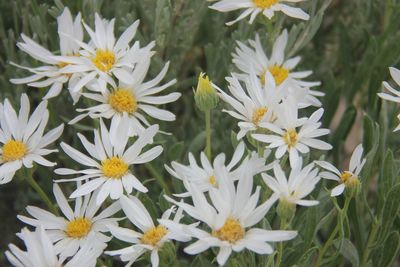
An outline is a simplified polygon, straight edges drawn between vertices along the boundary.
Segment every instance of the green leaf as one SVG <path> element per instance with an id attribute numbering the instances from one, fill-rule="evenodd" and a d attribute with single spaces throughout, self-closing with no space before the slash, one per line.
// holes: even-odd
<path id="1" fill-rule="evenodd" d="M 382 211 L 380 232 L 379 232 L 377 244 L 378 242 L 378 244 L 382 242 L 386 239 L 388 234 L 391 230 L 394 221 L 398 215 L 400 208 L 399 202 L 400 196 L 400 184 L 398 184 L 392 188 L 387 194 L 387 197 L 384 204 Z"/>
<path id="2" fill-rule="evenodd" d="M 359 266 L 359 257 L 358 252 L 355 246 L 352 244 L 350 240 L 346 239 L 345 239 L 341 241 L 340 252 L 344 257 L 352 263 L 352 266 L 356 266 L 355 267 Z"/>
<path id="3" fill-rule="evenodd" d="M 397 258 L 400 250 L 400 239 L 399 232 L 397 231 L 393 231 L 385 242 L 384 246 L 380 255 L 381 255 L 380 262 L 377 266 L 384 267 L 390 267 Z"/>
<path id="4" fill-rule="evenodd" d="M 383 204 L 384 200 L 386 197 L 387 192 L 389 192 L 392 187 L 394 178 L 394 163 L 393 154 L 392 152 L 389 148 L 386 153 L 386 154 L 378 181 L 378 190 L 379 198 L 382 204 L 380 206 Z"/>

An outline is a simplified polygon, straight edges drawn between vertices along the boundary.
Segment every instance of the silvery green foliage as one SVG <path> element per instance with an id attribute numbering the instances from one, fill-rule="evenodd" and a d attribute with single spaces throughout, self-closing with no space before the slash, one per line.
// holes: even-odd
<path id="1" fill-rule="evenodd" d="M 198 74 L 204 70 L 214 83 L 226 88 L 224 79 L 234 68 L 231 61 L 236 42 L 254 38 L 254 33 L 259 32 L 266 50 L 270 49 L 283 28 L 289 30 L 288 56 L 302 55 L 302 68 L 314 70 L 313 80 L 323 81 L 320 90 L 326 94 L 322 100 L 324 108 L 323 127 L 333 129 L 327 140 L 334 148 L 329 152 L 311 152 L 307 163 L 315 159 L 328 160 L 338 166 L 347 166 L 346 159 L 356 145 L 362 141 L 366 163 L 361 173 L 362 181 L 360 194 L 352 200 L 346 214 L 339 213 L 334 205 L 343 206 L 345 198 L 332 199 L 327 188 L 332 188 L 331 182 L 326 180 L 320 183 L 311 196 L 321 204 L 308 208 L 298 208 L 290 227 L 299 231 L 298 238 L 285 244 L 282 266 L 313 266 L 322 248 L 339 222 L 339 230 L 325 254 L 320 266 L 395 266 L 400 249 L 400 184 L 399 137 L 391 131 L 397 126 L 398 105 L 380 100 L 376 94 L 382 90 L 381 81 L 390 81 L 388 66 L 399 67 L 400 53 L 400 3 L 395 0 L 355 0 L 349 1 L 309 0 L 299 5 L 312 17 L 308 22 L 296 21 L 277 14 L 271 22 L 260 16 L 252 25 L 244 20 L 228 28 L 224 23 L 237 17 L 236 13 L 224 14 L 208 9 L 209 2 L 202 0 L 153 0 L 131 1 L 125 0 L 105 1 L 101 0 L 53 1 L 0 1 L 0 91 L 1 101 L 8 97 L 17 108 L 20 94 L 26 92 L 38 103 L 47 90 L 28 88 L 24 85 L 12 85 L 9 79 L 26 75 L 24 71 L 9 64 L 10 60 L 22 65 L 35 66 L 37 62 L 17 49 L 15 45 L 23 32 L 54 52 L 58 45 L 56 18 L 67 4 L 73 13 L 81 12 L 85 22 L 92 23 L 95 12 L 99 12 L 106 18 L 116 18 L 116 33 L 119 34 L 138 18 L 142 21 L 137 37 L 144 45 L 156 39 L 156 50 L 149 76 L 154 77 L 161 69 L 165 61 L 170 60 L 171 66 L 165 81 L 177 78 L 178 82 L 169 91 L 177 91 L 183 95 L 179 101 L 168 105 L 168 109 L 177 115 L 177 122 L 161 123 L 160 127 L 173 135 L 159 135 L 154 142 L 164 146 L 165 152 L 152 163 L 138 167 L 136 173 L 144 177 L 154 177 L 142 181 L 152 188 L 150 195 L 140 194 L 140 198 L 154 220 L 171 206 L 162 195 L 185 191 L 182 184 L 168 174 L 162 165 L 170 161 L 187 162 L 188 151 L 198 155 L 204 147 L 205 137 L 202 112 L 195 108 L 192 88 L 196 86 Z M 15 234 L 20 228 L 15 216 L 29 204 L 41 204 L 39 199 L 22 180 L 0 188 L 1 252 L 5 251 L 8 243 L 15 243 Z M 231 155 L 237 143 L 233 119 L 219 111 L 227 106 L 222 103 L 213 112 L 213 151 Z M 175 245 L 168 243 L 160 253 L 160 266 L 218 266 L 211 250 L 196 257 L 186 255 Z M 72 119 L 76 106 L 72 106 L 68 94 L 64 91 L 60 97 L 49 102 L 49 111 L 58 114 L 49 120 L 49 127 L 53 128 Z M 226 266 L 273 266 L 274 256 L 260 256 L 245 251 L 231 258 Z M 63 141 L 74 147 L 80 147 L 75 131 L 90 135 L 93 126 L 97 126 L 95 121 L 86 120 L 64 130 Z M 46 169 L 39 168 L 35 173 L 44 191 L 51 192 L 52 176 Z M 277 228 L 277 215 L 273 211 L 258 225 L 262 228 Z M 78 167 L 75 163 L 64 154 L 48 158 L 58 161 L 58 166 Z M 122 266 L 116 259 L 104 256 L 100 262 L 106 266 Z M 149 265 L 149 259 L 145 257 L 136 266 Z M 0 265 L 8 265 L 2 252 L 0 256 Z M 113 249 L 120 248 L 117 241 L 109 245 Z M 80 105 L 94 104 L 85 99 Z M 262 177 L 255 177 L 260 185 Z"/>

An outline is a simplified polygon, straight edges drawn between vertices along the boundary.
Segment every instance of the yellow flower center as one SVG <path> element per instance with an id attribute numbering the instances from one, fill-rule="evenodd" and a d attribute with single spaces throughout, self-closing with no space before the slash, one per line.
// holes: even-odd
<path id="1" fill-rule="evenodd" d="M 3 150 L 2 159 L 7 162 L 9 161 L 13 161 L 18 160 L 24 157 L 28 151 L 27 145 L 22 142 L 17 140 L 9 140 L 9 141 L 5 143 L 2 149 Z"/>
<path id="2" fill-rule="evenodd" d="M 275 80 L 276 85 L 279 85 L 283 83 L 289 75 L 289 70 L 278 65 L 273 65 L 275 66 L 269 67 L 270 74 L 271 73 Z"/>
<path id="3" fill-rule="evenodd" d="M 273 5 L 279 2 L 279 0 L 253 0 L 253 3 L 259 8 L 269 8 Z"/>
<path id="4" fill-rule="evenodd" d="M 340 178 L 342 182 L 343 183 L 347 186 L 351 186 L 357 184 L 358 180 L 358 177 L 353 174 L 353 173 L 346 171 L 341 174 Z"/>
<path id="5" fill-rule="evenodd" d="M 121 158 L 114 156 L 114 157 L 106 159 L 101 162 L 101 170 L 106 177 L 114 179 L 120 179 L 123 175 L 127 173 L 129 165 L 122 160 Z"/>
<path id="6" fill-rule="evenodd" d="M 126 112 L 130 114 L 136 112 L 137 108 L 137 101 L 131 90 L 127 89 L 118 89 L 109 95 L 108 101 L 114 110 L 121 113 Z"/>
<path id="7" fill-rule="evenodd" d="M 233 244 L 244 237 L 245 233 L 244 229 L 241 225 L 238 220 L 232 218 L 228 218 L 223 226 L 219 229 L 212 232 L 212 235 L 223 241 L 227 241 L 232 244 Z"/>
<path id="8" fill-rule="evenodd" d="M 209 180 L 208 180 L 211 185 L 215 187 L 217 183 L 216 179 L 214 175 L 213 175 L 209 177 Z"/>
<path id="9" fill-rule="evenodd" d="M 113 66 L 114 65 L 116 60 L 114 52 L 107 50 L 98 49 L 97 48 L 95 57 L 92 60 L 93 64 L 100 70 L 104 72 L 106 72 L 110 70 Z"/>
<path id="10" fill-rule="evenodd" d="M 158 226 L 151 229 L 145 232 L 142 237 L 141 240 L 142 243 L 147 245 L 156 246 L 161 239 L 168 233 L 168 230 L 162 225 L 158 225 Z"/>
<path id="11" fill-rule="evenodd" d="M 92 223 L 89 219 L 81 217 L 79 217 L 75 219 L 70 221 L 67 225 L 66 234 L 68 237 L 75 238 L 81 238 L 87 236 L 90 231 L 92 227 Z"/>
<path id="12" fill-rule="evenodd" d="M 254 111 L 252 117 L 252 121 L 255 125 L 259 126 L 258 125 L 265 114 L 268 110 L 268 108 L 266 107 L 261 107 L 263 108 L 259 108 Z"/>
<path id="13" fill-rule="evenodd" d="M 295 129 L 291 129 L 284 133 L 283 138 L 285 142 L 288 146 L 289 148 L 294 147 L 297 143 L 298 139 L 298 135 Z"/>

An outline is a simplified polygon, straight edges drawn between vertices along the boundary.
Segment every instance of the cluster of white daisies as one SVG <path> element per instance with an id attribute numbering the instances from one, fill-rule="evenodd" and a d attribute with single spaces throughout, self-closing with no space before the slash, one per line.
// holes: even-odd
<path id="1" fill-rule="evenodd" d="M 301 57 L 288 58 L 284 55 L 289 35 L 285 29 L 276 40 L 269 56 L 259 36 L 245 43 L 239 42 L 232 58 L 237 71 L 226 78 L 229 85 L 226 91 L 212 84 L 219 96 L 231 108 L 223 110 L 238 121 L 239 130 L 236 136 L 240 141 L 229 163 L 225 164 L 225 153 L 218 154 L 212 162 L 201 152 L 199 165 L 194 155 L 188 154 L 189 165 L 174 162 L 164 167 L 172 176 L 182 181 L 186 191 L 165 198 L 173 205 L 158 219 L 152 218 L 137 196 L 149 190 L 135 172 L 135 165 L 151 162 L 162 153 L 163 149 L 160 145 L 149 147 L 159 131 L 159 125 L 151 125 L 147 118 L 169 121 L 175 120 L 175 114 L 155 106 L 176 101 L 181 95 L 175 92 L 164 95 L 157 94 L 174 84 L 175 80 L 160 85 L 168 69 L 168 62 L 155 78 L 145 81 L 154 51 L 154 42 L 142 47 L 133 39 L 139 23 L 135 22 L 125 30 L 117 41 L 114 35 L 114 20 L 108 21 L 95 14 L 95 30 L 82 22 L 80 14 L 73 18 L 67 7 L 58 18 L 58 30 L 60 41 L 60 54 L 54 54 L 23 34 L 18 47 L 43 64 L 39 67 L 18 66 L 32 73 L 28 78 L 12 79 L 13 83 L 27 84 L 32 87 L 50 87 L 43 100 L 31 115 L 29 100 L 26 94 L 22 95 L 18 114 L 7 99 L 0 106 L 0 183 L 10 183 L 18 170 L 32 168 L 34 163 L 48 167 L 57 165 L 44 157 L 58 150 L 46 148 L 61 136 L 64 125 L 44 133 L 50 115 L 47 106 L 48 99 L 57 96 L 65 86 L 76 103 L 82 96 L 100 103 L 95 106 L 77 110 L 80 114 L 69 123 L 75 123 L 86 116 L 99 120 L 99 129 L 94 129 L 92 142 L 81 134 L 77 134 L 86 152 L 82 152 L 63 142 L 60 147 L 72 159 L 83 167 L 79 169 L 57 168 L 55 174 L 75 177 L 55 180 L 53 191 L 60 215 L 30 205 L 26 209 L 28 216 L 17 216 L 20 220 L 36 230 L 25 228 L 17 235 L 25 242 L 26 250 L 10 245 L 6 255 L 13 266 L 51 267 L 58 266 L 95 266 L 98 258 L 104 254 L 117 256 L 129 266 L 144 254 L 149 252 L 152 265 L 159 266 L 159 253 L 164 243 L 174 240 L 181 242 L 195 241 L 183 249 L 187 254 L 198 254 L 210 248 L 220 248 L 216 259 L 219 265 L 224 265 L 233 251 L 237 252 L 247 249 L 259 254 L 272 254 L 274 249 L 269 242 L 280 242 L 295 238 L 298 232 L 284 229 L 268 230 L 257 227 L 276 203 L 282 207 L 311 206 L 319 203 L 309 196 L 322 178 L 338 182 L 331 192 L 332 197 L 359 183 L 359 175 L 365 161 L 361 144 L 355 148 L 347 170 L 341 171 L 326 161 L 309 162 L 308 155 L 311 150 L 331 150 L 331 145 L 319 139 L 330 132 L 322 127 L 320 121 L 324 111 L 318 98 L 324 94 L 312 89 L 321 83 L 302 80 L 311 75 L 312 71 L 295 71 Z M 308 19 L 308 15 L 299 9 L 283 4 L 297 0 L 222 0 L 210 7 L 222 11 L 246 8 L 238 19 L 251 15 L 251 22 L 261 12 L 270 19 L 279 10 L 290 16 Z M 76 188 L 69 197 L 75 201 L 73 209 L 58 184 L 64 182 L 75 182 Z M 105 250 L 112 237 L 121 240 L 129 245 L 116 251 Z M 386 83 L 385 87 L 397 96 L 382 94 L 382 98 L 399 102 L 400 94 Z M 127 218 L 133 225 L 130 229 L 120 227 L 119 223 Z M 393 77 L 400 85 L 399 70 L 391 69 Z M 91 40 L 84 41 L 84 28 Z M 269 189 L 264 191 L 260 185 L 263 181 Z M 315 108 L 309 116 L 299 116 Z M 126 217 L 116 217 L 121 209 Z M 180 222 L 185 215 L 189 224 Z M 252 145 L 257 143 L 258 154 Z M 259 203 L 260 198 L 267 200 Z"/>

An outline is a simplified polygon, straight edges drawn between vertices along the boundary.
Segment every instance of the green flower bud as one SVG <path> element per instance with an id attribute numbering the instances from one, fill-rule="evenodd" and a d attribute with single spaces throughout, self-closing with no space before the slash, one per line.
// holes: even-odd
<path id="1" fill-rule="evenodd" d="M 208 77 L 205 73 L 200 73 L 197 86 L 195 93 L 195 101 L 198 108 L 202 111 L 207 111 L 212 109 L 216 107 L 218 103 L 219 99 L 219 98 L 216 91 L 212 86 L 211 82 Z"/>

